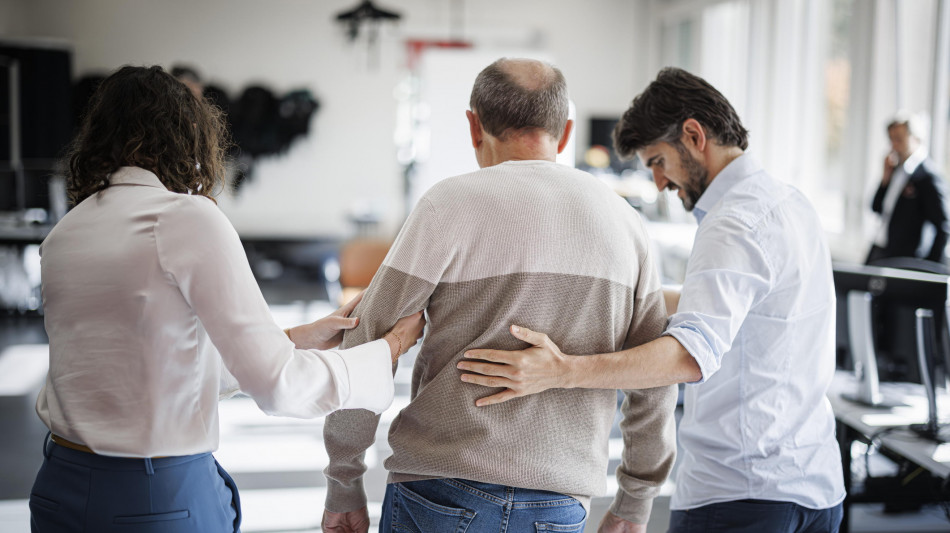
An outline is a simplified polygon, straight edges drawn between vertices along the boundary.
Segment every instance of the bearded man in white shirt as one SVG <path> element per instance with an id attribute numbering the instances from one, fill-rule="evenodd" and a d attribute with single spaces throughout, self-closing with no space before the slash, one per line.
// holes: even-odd
<path id="1" fill-rule="evenodd" d="M 680 69 L 667 68 L 634 100 L 615 130 L 615 143 L 622 156 L 638 156 L 652 172 L 657 188 L 675 190 L 686 208 L 694 213 L 699 223 L 680 298 L 668 299 L 672 319 L 663 336 L 649 343 L 620 352 L 583 356 L 566 355 L 544 334 L 512 326 L 512 335 L 533 345 L 522 351 L 471 350 L 458 366 L 465 371 L 463 381 L 505 389 L 478 401 L 478 405 L 489 405 L 550 388 L 640 388 L 687 382 L 679 439 L 684 453 L 677 475 L 670 529 L 673 533 L 709 531 L 806 533 L 838 531 L 845 492 L 832 412 L 825 395 L 835 370 L 834 335 L 835 300 L 830 256 L 816 212 L 799 191 L 767 174 L 746 151 L 748 135 L 732 106 L 717 90 L 700 78 Z M 634 525 L 608 513 L 600 532 L 633 532 Z"/>

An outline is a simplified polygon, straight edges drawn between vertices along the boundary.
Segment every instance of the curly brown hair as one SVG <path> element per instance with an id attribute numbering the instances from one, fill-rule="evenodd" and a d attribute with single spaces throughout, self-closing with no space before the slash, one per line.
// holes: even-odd
<path id="1" fill-rule="evenodd" d="M 145 67 L 125 66 L 115 71 L 99 85 L 82 120 L 80 129 L 69 150 L 66 185 L 70 200 L 74 205 L 110 186 L 110 175 L 122 166 L 136 166 L 153 172 L 171 192 L 199 194 L 210 198 L 224 187 L 225 179 L 225 154 L 230 142 L 221 110 L 204 99 L 196 98 L 185 85 L 158 66 Z"/>

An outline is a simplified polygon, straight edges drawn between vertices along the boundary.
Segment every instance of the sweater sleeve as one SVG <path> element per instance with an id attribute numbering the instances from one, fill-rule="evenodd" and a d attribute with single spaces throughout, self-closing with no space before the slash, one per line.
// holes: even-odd
<path id="1" fill-rule="evenodd" d="M 452 260 L 451 232 L 443 225 L 431 203 L 424 197 L 408 218 L 379 270 L 374 277 L 354 315 L 360 317 L 360 325 L 344 334 L 342 348 L 363 344 L 368 340 L 382 337 L 400 318 L 426 308 L 439 279 Z M 361 480 L 366 468 L 364 460 L 365 452 L 374 442 L 379 416 L 364 410 L 341 410 L 327 417 L 324 429 L 324 439 L 330 461 L 324 472 L 328 481 L 326 509 L 331 512 L 345 512 L 358 509 L 366 505 L 366 497 Z"/>
<path id="2" fill-rule="evenodd" d="M 616 471 L 619 488 L 610 509 L 611 513 L 632 523 L 645 524 L 649 520 L 653 501 L 671 471 L 675 457 L 675 428 L 674 411 L 678 388 L 674 385 L 640 390 L 626 390 L 621 412 L 623 417 L 620 426 L 624 444 L 622 460 Z M 634 306 L 634 315 L 624 345 L 625 350 L 653 340 L 661 335 L 666 324 L 666 310 L 657 269 L 648 252 L 641 262 Z"/>

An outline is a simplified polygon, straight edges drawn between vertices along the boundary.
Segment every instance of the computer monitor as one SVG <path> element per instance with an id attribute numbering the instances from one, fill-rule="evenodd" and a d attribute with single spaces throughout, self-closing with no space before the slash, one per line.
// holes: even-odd
<path id="1" fill-rule="evenodd" d="M 11 42 L 0 39 L 0 211 L 22 212 L 32 209 L 52 210 L 51 180 L 57 177 L 56 163 L 63 155 L 73 133 L 73 124 L 71 104 L 71 53 L 68 48 L 48 43 L 31 43 Z"/>
<path id="2" fill-rule="evenodd" d="M 936 437 L 936 388 L 939 383 L 946 383 L 947 370 L 950 366 L 950 332 L 947 321 L 947 306 L 950 295 L 950 276 L 946 275 L 891 268 L 840 264 L 834 266 L 834 278 L 838 302 L 838 367 L 852 367 L 858 379 L 858 388 L 849 399 L 874 406 L 893 406 L 895 402 L 880 395 L 879 381 L 903 381 L 923 384 L 928 398 L 928 423 L 922 432 L 933 430 L 932 437 Z"/>

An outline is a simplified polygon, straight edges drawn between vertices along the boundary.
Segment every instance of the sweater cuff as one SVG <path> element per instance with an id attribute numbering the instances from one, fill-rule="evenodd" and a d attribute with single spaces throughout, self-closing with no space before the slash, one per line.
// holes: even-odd
<path id="1" fill-rule="evenodd" d="M 375 341 L 344 350 L 335 350 L 346 366 L 349 393 L 342 402 L 341 409 L 366 409 L 379 415 L 393 403 L 394 391 L 391 351 L 388 341 L 381 339 Z"/>
<path id="2" fill-rule="evenodd" d="M 329 512 L 340 513 L 355 511 L 367 506 L 367 499 L 363 485 L 361 476 L 347 484 L 340 483 L 328 478 L 328 490 L 326 499 L 325 510 Z"/>
<path id="3" fill-rule="evenodd" d="M 646 524 L 649 520 L 651 514 L 653 502 L 653 498 L 645 499 L 635 499 L 619 488 L 617 493 L 608 511 L 624 520 L 637 524 Z"/>

